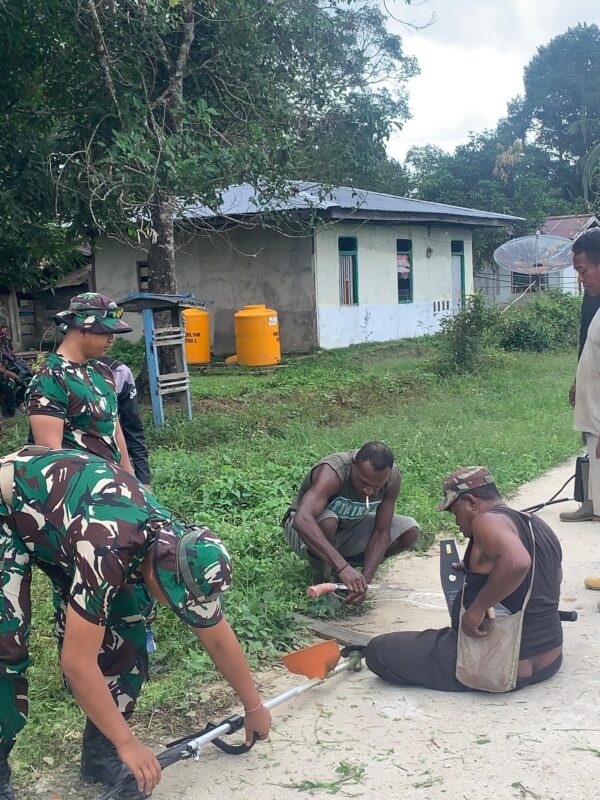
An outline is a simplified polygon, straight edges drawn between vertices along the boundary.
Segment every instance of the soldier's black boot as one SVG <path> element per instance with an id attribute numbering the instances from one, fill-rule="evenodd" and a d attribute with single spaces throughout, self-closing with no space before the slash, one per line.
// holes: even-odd
<path id="1" fill-rule="evenodd" d="M 15 798 L 11 781 L 11 771 L 8 762 L 8 757 L 13 745 L 0 744 L 0 800 L 15 800 Z"/>
<path id="2" fill-rule="evenodd" d="M 109 789 L 131 773 L 119 757 L 115 747 L 88 718 L 83 735 L 83 743 L 80 767 L 80 774 L 83 781 L 87 783 L 102 783 Z M 139 800 L 147 796 L 138 790 L 136 782 L 132 782 L 130 787 L 123 789 L 117 796 L 123 800 Z"/>

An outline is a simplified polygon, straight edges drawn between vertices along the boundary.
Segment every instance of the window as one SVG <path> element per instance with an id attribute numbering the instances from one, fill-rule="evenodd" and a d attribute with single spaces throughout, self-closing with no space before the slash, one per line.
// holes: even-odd
<path id="1" fill-rule="evenodd" d="M 515 294 L 523 293 L 527 291 L 532 292 L 541 291 L 548 288 L 548 274 L 537 274 L 539 275 L 515 272 L 511 272 L 511 291 Z"/>
<path id="2" fill-rule="evenodd" d="M 397 251 L 397 275 L 398 303 L 412 302 L 413 298 L 412 293 L 412 241 L 409 239 L 397 239 L 396 245 Z"/>
<path id="3" fill-rule="evenodd" d="M 457 311 L 464 305 L 465 299 L 465 272 L 464 249 L 464 241 L 460 240 L 451 240 L 451 282 L 452 310 Z"/>
<path id="4" fill-rule="evenodd" d="M 464 241 L 460 240 L 451 240 L 451 252 L 454 254 L 464 254 Z"/>
<path id="5" fill-rule="evenodd" d="M 148 266 L 147 262 L 137 261 L 137 270 L 138 292 L 143 293 L 148 292 Z"/>
<path id="6" fill-rule="evenodd" d="M 357 259 L 357 239 L 354 237 L 338 237 L 340 285 L 340 305 L 358 305 L 358 282 Z"/>

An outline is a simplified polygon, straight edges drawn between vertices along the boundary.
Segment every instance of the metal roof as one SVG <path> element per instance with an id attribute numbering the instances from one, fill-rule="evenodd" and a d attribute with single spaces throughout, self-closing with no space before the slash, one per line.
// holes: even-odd
<path id="1" fill-rule="evenodd" d="M 509 215 L 408 198 L 355 188 L 341 186 L 326 190 L 316 183 L 292 182 L 286 197 L 264 200 L 252 185 L 245 183 L 227 188 L 222 194 L 222 203 L 216 210 L 204 205 L 187 205 L 181 216 L 188 219 L 235 218 L 264 213 L 316 210 L 335 217 L 398 220 L 444 220 L 467 224 L 507 225 L 521 218 Z"/>
<path id="2" fill-rule="evenodd" d="M 541 229 L 542 233 L 574 239 L 586 230 L 592 227 L 600 226 L 600 221 L 596 216 L 588 214 L 574 215 L 553 216 L 547 217 Z"/>

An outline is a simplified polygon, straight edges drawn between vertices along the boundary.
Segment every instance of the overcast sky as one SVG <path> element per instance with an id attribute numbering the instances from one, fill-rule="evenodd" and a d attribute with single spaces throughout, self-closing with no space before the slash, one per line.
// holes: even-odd
<path id="1" fill-rule="evenodd" d="M 469 132 L 479 132 L 494 126 L 500 117 L 505 115 L 507 102 L 523 91 L 523 69 L 541 45 L 580 22 L 600 24 L 600 0 L 424 0 L 416 6 L 407 6 L 400 0 L 387 0 L 387 8 L 400 19 L 424 24 L 434 13 L 434 23 L 421 31 L 413 31 L 392 20 L 389 28 L 402 36 L 405 52 L 417 57 L 422 74 L 408 82 L 412 119 L 389 141 L 388 153 L 401 160 L 412 145 L 435 144 L 449 151 L 468 139 Z"/>

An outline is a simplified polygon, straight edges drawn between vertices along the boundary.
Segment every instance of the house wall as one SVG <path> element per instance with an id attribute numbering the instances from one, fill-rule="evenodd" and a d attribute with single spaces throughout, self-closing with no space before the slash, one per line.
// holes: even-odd
<path id="1" fill-rule="evenodd" d="M 197 235 L 186 241 L 179 241 L 176 257 L 176 273 L 179 291 L 192 293 L 200 298 L 215 301 L 208 308 L 211 320 L 212 351 L 218 353 L 235 353 L 235 342 L 233 313 L 246 305 L 263 303 L 278 311 L 282 351 L 287 352 L 304 351 L 317 344 L 313 272 L 312 235 L 303 230 L 288 230 L 286 236 L 271 229 L 235 229 L 208 237 Z M 95 273 L 97 290 L 117 299 L 138 290 L 136 262 L 146 260 L 146 249 L 136 250 L 112 239 L 102 238 L 95 243 Z M 141 314 L 127 314 L 125 318 L 134 328 L 133 339 L 142 336 Z"/>
<path id="2" fill-rule="evenodd" d="M 451 311 L 452 299 L 451 266 L 451 240 L 464 240 L 465 295 L 473 292 L 472 238 L 471 229 L 419 224 L 393 225 L 349 223 L 344 222 L 318 228 L 315 235 L 315 267 L 317 294 L 317 314 L 320 346 L 326 348 L 341 347 L 365 341 L 383 341 L 413 337 L 436 331 L 443 317 Z M 338 240 L 340 236 L 356 236 L 358 251 L 358 305 L 340 305 Z M 412 241 L 413 265 L 413 299 L 411 303 L 398 303 L 396 239 L 408 239 Z M 428 259 L 427 252 L 429 247 L 432 251 Z"/>
<path id="3" fill-rule="evenodd" d="M 518 297 L 520 293 L 513 293 L 511 271 L 501 268 L 494 270 L 489 266 L 475 274 L 475 289 L 483 292 L 491 303 L 503 305 L 508 305 Z M 560 289 L 570 294 L 579 294 L 577 275 L 573 267 L 569 267 L 548 274 L 548 287 Z"/>

